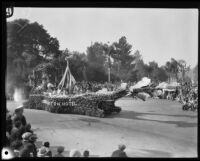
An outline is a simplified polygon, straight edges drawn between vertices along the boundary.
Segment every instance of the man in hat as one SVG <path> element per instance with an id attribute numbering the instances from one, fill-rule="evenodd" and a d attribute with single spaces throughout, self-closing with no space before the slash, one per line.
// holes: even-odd
<path id="1" fill-rule="evenodd" d="M 36 157 L 37 155 L 37 148 L 35 144 L 35 143 L 37 139 L 37 135 L 36 134 L 32 134 L 29 138 L 29 144 L 30 142 L 33 146 L 33 157 Z"/>
<path id="2" fill-rule="evenodd" d="M 23 115 L 24 109 L 23 105 L 18 106 L 15 110 L 15 111 L 13 115 L 13 123 L 18 120 L 20 120 L 23 126 L 27 126 L 25 125 L 27 124 L 25 116 Z"/>
<path id="3" fill-rule="evenodd" d="M 116 150 L 112 153 L 112 157 L 127 157 L 126 152 L 124 152 L 124 151 L 126 147 L 124 144 L 121 144 L 118 146 L 118 150 Z"/>

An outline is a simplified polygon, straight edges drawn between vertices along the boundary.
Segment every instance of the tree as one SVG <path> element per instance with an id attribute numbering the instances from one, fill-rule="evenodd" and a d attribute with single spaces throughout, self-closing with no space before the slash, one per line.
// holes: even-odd
<path id="1" fill-rule="evenodd" d="M 45 64 L 48 60 L 46 59 L 49 57 L 55 58 L 59 52 L 59 43 L 57 39 L 50 36 L 47 32 L 43 27 L 43 26 L 37 23 L 38 22 L 30 23 L 30 21 L 26 19 L 18 19 L 16 20 L 9 22 L 7 22 L 7 54 L 7 77 L 8 77 L 15 82 L 11 83 L 13 84 L 12 88 L 14 88 L 14 85 L 18 85 L 25 84 L 28 80 L 28 76 L 31 72 L 33 68 L 39 64 L 44 62 Z"/>
<path id="2" fill-rule="evenodd" d="M 88 66 L 88 62 L 87 57 L 84 53 L 80 53 L 76 51 L 74 52 L 72 52 L 72 57 L 69 62 L 69 65 L 72 73 L 74 77 L 77 81 L 87 80 L 88 79 L 87 76 L 86 71 Z"/>
<path id="3" fill-rule="evenodd" d="M 132 45 L 128 43 L 125 36 L 124 36 L 120 38 L 118 42 L 115 42 L 113 43 L 114 49 L 111 55 L 114 59 L 114 60 L 119 61 L 120 61 L 121 67 L 122 68 L 129 68 L 132 61 L 133 61 L 133 57 L 134 56 L 130 55 L 132 51 L 131 48 L 132 50 Z"/>
<path id="4" fill-rule="evenodd" d="M 87 58 L 89 62 L 91 62 L 99 64 L 104 65 L 106 59 L 106 55 L 104 51 L 105 49 L 103 44 L 101 43 L 95 42 L 95 43 L 91 45 L 91 46 L 87 48 Z"/>
<path id="5" fill-rule="evenodd" d="M 176 80 L 178 80 L 179 66 L 178 60 L 177 62 L 174 58 L 171 58 L 171 61 L 167 61 L 165 65 L 165 70 L 167 71 L 168 75 L 168 76 L 170 79 L 171 81 L 172 78 L 176 78 Z"/>
<path id="6" fill-rule="evenodd" d="M 185 78 L 185 73 L 189 71 L 190 70 L 190 66 L 188 66 L 186 65 L 186 61 L 184 60 L 180 60 L 178 61 L 179 71 L 182 75 L 182 80 L 186 79 Z"/>
<path id="7" fill-rule="evenodd" d="M 198 64 L 197 64 L 194 69 L 193 71 L 194 75 L 194 81 L 198 81 Z"/>

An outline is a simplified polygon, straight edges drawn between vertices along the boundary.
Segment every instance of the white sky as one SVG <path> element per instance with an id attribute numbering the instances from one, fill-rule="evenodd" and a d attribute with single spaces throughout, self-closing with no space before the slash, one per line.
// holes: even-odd
<path id="1" fill-rule="evenodd" d="M 183 59 L 193 68 L 198 62 L 198 9 L 159 9 L 113 8 L 14 8 L 14 16 L 8 19 L 8 22 L 18 18 L 26 18 L 33 22 L 37 21 L 40 24 L 49 32 L 51 36 L 56 37 L 60 43 L 60 49 L 63 50 L 67 48 L 72 51 L 86 52 L 87 47 L 91 45 L 91 42 L 102 42 L 104 43 L 118 41 L 121 36 L 126 36 L 127 40 L 133 47 L 133 54 L 135 50 L 139 50 L 145 63 L 155 60 L 159 65 L 163 65 L 172 57 L 176 59 L 176 60 Z"/>

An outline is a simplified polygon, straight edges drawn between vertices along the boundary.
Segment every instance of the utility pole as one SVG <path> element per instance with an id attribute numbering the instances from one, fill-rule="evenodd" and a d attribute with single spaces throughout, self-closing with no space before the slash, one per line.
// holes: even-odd
<path id="1" fill-rule="evenodd" d="M 110 74 L 111 66 L 110 55 L 111 51 L 111 47 L 109 47 L 108 53 L 109 51 L 108 56 L 108 83 L 110 83 Z"/>

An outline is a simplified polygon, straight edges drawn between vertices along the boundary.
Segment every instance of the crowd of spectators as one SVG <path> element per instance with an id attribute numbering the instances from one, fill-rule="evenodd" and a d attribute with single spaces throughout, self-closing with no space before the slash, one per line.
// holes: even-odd
<path id="1" fill-rule="evenodd" d="M 31 128 L 31 124 L 27 122 L 25 117 L 23 113 L 24 111 L 24 107 L 22 106 L 18 106 L 20 107 L 17 107 L 12 115 L 10 113 L 7 109 L 6 114 L 6 146 L 10 148 L 13 153 L 14 158 L 15 157 L 90 157 L 90 153 L 89 150 L 85 150 L 82 155 L 79 150 L 75 149 L 70 150 L 68 156 L 66 156 L 62 153 L 65 151 L 65 147 L 61 146 L 57 147 L 57 153 L 53 155 L 49 141 L 43 142 L 43 146 L 37 147 L 36 144 L 38 138 L 37 136 Z M 119 149 L 117 151 L 113 152 L 112 157 L 127 157 L 125 151 L 124 153 L 125 145 L 119 145 Z"/>
<path id="2" fill-rule="evenodd" d="M 159 98 L 175 101 L 177 101 L 181 103 L 182 105 L 182 109 L 184 110 L 188 110 L 197 111 L 198 109 L 198 87 L 193 85 L 189 83 L 183 83 L 179 85 L 181 86 L 176 87 L 176 89 L 162 90 L 163 91 L 159 94 Z"/>
<path id="3" fill-rule="evenodd" d="M 185 85 L 184 83 L 181 87 L 181 95 L 179 97 L 180 102 L 183 104 L 182 109 L 184 110 L 188 110 L 197 111 L 198 109 L 198 87 L 193 86 L 190 84 L 185 83 Z"/>

